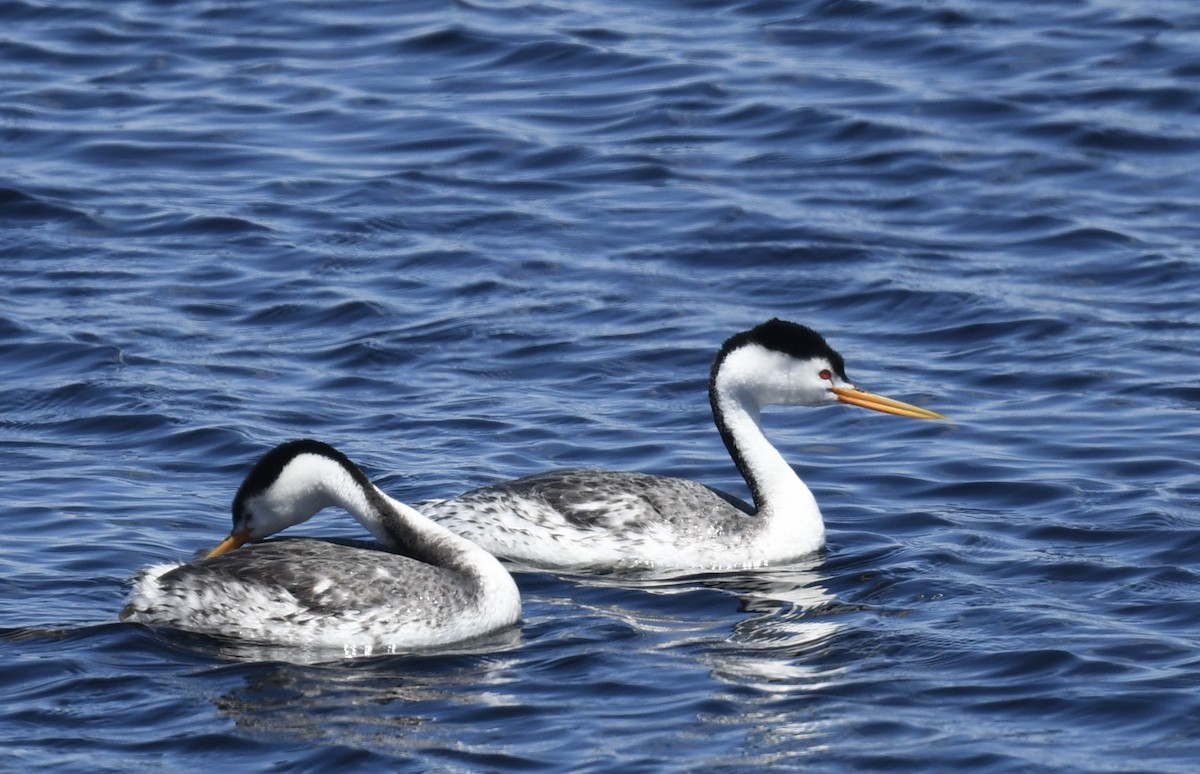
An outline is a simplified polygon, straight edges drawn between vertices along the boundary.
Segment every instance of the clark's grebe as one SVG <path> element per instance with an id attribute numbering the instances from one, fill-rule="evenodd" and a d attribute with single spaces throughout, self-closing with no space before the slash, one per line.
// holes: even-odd
<path id="1" fill-rule="evenodd" d="M 813 406 L 842 403 L 907 417 L 943 418 L 937 413 L 860 390 L 847 379 L 842 358 L 817 332 L 796 323 L 774 319 L 728 338 L 720 350 L 710 371 L 709 394 L 715 423 L 734 462 L 749 486 L 755 507 L 695 481 L 636 473 L 581 469 L 544 473 L 473 490 L 454 499 L 422 502 L 414 507 L 448 529 L 473 541 L 495 555 L 534 567 L 585 570 L 643 566 L 676 569 L 730 569 L 782 562 L 815 552 L 824 545 L 825 526 L 812 493 L 763 434 L 758 420 L 763 407 L 773 404 Z"/>
<path id="2" fill-rule="evenodd" d="M 352 654 L 395 651 L 452 644 L 514 625 L 520 615 L 520 597 L 513 579 L 494 557 L 468 540 L 454 534 L 380 491 L 353 462 L 328 444 L 301 439 L 276 446 L 255 465 L 239 489 L 233 503 L 233 528 L 229 537 L 199 562 L 151 566 L 138 574 L 120 619 L 257 641 L 320 647 L 339 647 Z M 317 540 L 279 540 L 242 546 L 304 521 L 331 504 L 342 507 L 395 553 Z"/>

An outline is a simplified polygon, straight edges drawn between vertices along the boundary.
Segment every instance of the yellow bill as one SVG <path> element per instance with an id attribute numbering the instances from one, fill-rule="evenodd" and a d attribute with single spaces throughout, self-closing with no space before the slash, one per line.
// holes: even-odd
<path id="1" fill-rule="evenodd" d="M 237 548 L 244 544 L 250 538 L 250 530 L 246 529 L 238 532 L 233 532 L 222 542 L 208 553 L 205 558 L 211 558 L 220 555 Z"/>
<path id="2" fill-rule="evenodd" d="M 840 402 L 885 413 L 913 418 L 932 419 L 946 419 L 941 414 L 906 403 L 868 392 L 859 389 L 834 386 L 832 390 Z"/>

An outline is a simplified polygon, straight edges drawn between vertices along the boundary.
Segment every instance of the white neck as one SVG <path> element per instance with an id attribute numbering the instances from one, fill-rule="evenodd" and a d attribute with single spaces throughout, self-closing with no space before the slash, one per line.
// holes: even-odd
<path id="1" fill-rule="evenodd" d="M 291 493 L 303 503 L 302 509 L 313 515 L 326 506 L 336 505 L 347 511 L 378 540 L 390 549 L 425 563 L 469 575 L 480 580 L 512 584 L 512 579 L 495 558 L 474 543 L 453 533 L 430 520 L 411 507 L 388 496 L 363 477 L 360 481 L 337 461 L 318 455 L 306 455 L 302 458 L 307 465 L 289 467 L 296 477 Z"/>
<path id="2" fill-rule="evenodd" d="M 803 535 L 805 540 L 812 539 L 823 543 L 824 527 L 815 499 L 809 489 L 763 433 L 760 423 L 761 408 L 770 403 L 781 402 L 769 390 L 764 392 L 760 382 L 752 378 L 757 354 L 735 351 L 729 355 L 710 385 L 710 395 L 717 424 L 727 448 L 751 490 L 758 516 L 766 520 L 765 531 L 773 533 L 781 529 L 789 535 Z"/>

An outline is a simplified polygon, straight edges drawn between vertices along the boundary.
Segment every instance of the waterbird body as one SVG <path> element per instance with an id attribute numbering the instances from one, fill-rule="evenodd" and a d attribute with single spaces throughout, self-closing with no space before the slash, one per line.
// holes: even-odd
<path id="1" fill-rule="evenodd" d="M 710 372 L 709 395 L 716 426 L 734 462 L 750 489 L 754 506 L 695 481 L 638 473 L 583 469 L 548 472 L 472 490 L 456 498 L 417 503 L 422 513 L 498 556 L 531 566 L 551 569 L 602 570 L 627 567 L 709 570 L 741 568 L 782 562 L 813 553 L 824 545 L 825 527 L 813 494 L 761 431 L 760 412 L 771 404 L 814 406 L 842 403 L 913 418 L 942 418 L 939 414 L 855 388 L 846 375 L 843 358 L 813 329 L 775 318 L 729 338 L 719 350 Z"/>
<path id="2" fill-rule="evenodd" d="M 391 652 L 457 643 L 513 625 L 520 618 L 520 595 L 509 573 L 484 549 L 434 523 L 380 491 L 355 464 L 331 446 L 317 441 L 301 440 L 280 444 L 259 460 L 240 487 L 233 502 L 233 528 L 230 536 L 201 561 L 148 567 L 137 575 L 121 619 L 263 642 L 342 648 L 348 653 Z M 244 545 L 304 521 L 331 504 L 346 509 L 379 540 L 397 553 L 319 540 L 280 540 Z"/>

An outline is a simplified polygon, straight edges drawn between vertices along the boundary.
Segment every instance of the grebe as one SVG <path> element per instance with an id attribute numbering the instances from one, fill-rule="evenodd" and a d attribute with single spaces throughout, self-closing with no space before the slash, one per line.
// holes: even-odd
<path id="1" fill-rule="evenodd" d="M 749 487 L 755 506 L 692 480 L 638 473 L 585 469 L 548 472 L 472 490 L 456 498 L 418 503 L 415 507 L 430 518 L 503 558 L 544 569 L 604 570 L 626 567 L 709 570 L 744 568 L 782 562 L 816 552 L 824 545 L 825 526 L 812 493 L 763 434 L 758 420 L 763 407 L 774 404 L 813 406 L 842 403 L 907 417 L 937 419 L 940 414 L 860 390 L 846 376 L 843 359 L 816 331 L 792 322 L 773 319 L 725 340 L 710 371 L 709 395 L 716 426 L 734 462 Z"/>
<path id="2" fill-rule="evenodd" d="M 280 444 L 259 460 L 240 487 L 233 502 L 232 534 L 202 560 L 189 563 L 150 566 L 139 573 L 120 617 L 124 620 L 278 644 L 342 648 L 348 654 L 391 652 L 457 643 L 513 625 L 521 614 L 520 594 L 511 576 L 491 554 L 384 494 L 343 453 L 319 441 L 301 440 Z M 304 521 L 331 504 L 346 509 L 379 540 L 397 553 L 318 540 L 279 540 L 242 546 Z"/>

